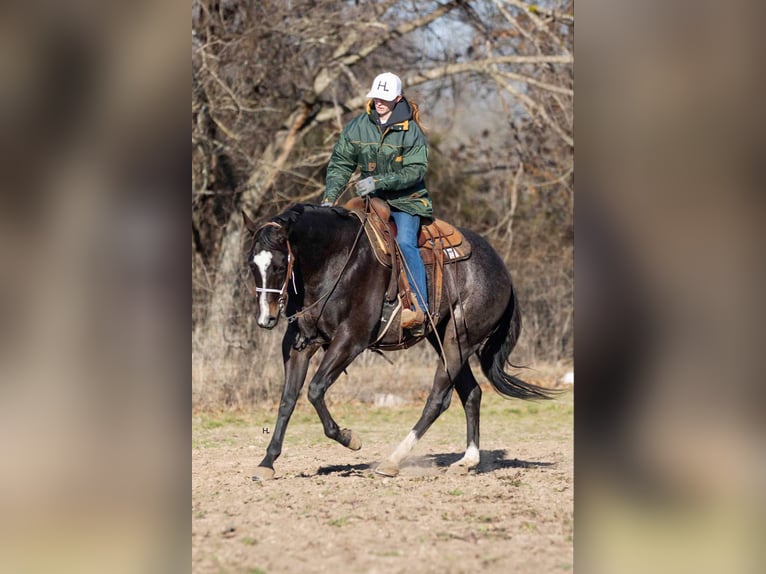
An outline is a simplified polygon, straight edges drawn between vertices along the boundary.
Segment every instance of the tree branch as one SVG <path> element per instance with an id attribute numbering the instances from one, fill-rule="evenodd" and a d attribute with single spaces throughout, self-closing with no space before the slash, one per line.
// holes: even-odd
<path id="1" fill-rule="evenodd" d="M 480 73 L 491 75 L 495 73 L 489 68 L 496 64 L 534 64 L 545 63 L 568 64 L 574 61 L 572 55 L 557 55 L 549 56 L 544 55 L 540 56 L 504 56 L 489 58 L 477 61 L 449 64 L 430 70 L 408 75 L 403 78 L 404 87 L 414 87 L 435 80 L 454 75 L 466 73 Z M 347 109 L 357 109 L 362 107 L 367 100 L 366 96 L 356 96 L 345 101 L 342 105 Z M 328 121 L 337 113 L 332 109 L 323 109 L 316 117 L 316 121 L 321 122 Z"/>
<path id="2" fill-rule="evenodd" d="M 498 74 L 492 74 L 493 78 L 520 101 L 525 103 L 531 109 L 536 110 L 538 115 L 560 136 L 562 140 L 566 142 L 569 146 L 574 147 L 574 143 L 573 138 L 560 127 L 548 114 L 543 106 L 525 94 L 514 88 Z"/>
<path id="3" fill-rule="evenodd" d="M 393 38 L 403 36 L 415 30 L 431 23 L 460 5 L 461 0 L 454 0 L 440 6 L 431 13 L 411 21 L 405 22 L 381 35 L 369 42 L 354 53 L 347 53 L 359 35 L 356 31 L 350 32 L 348 37 L 344 40 L 333 55 L 333 60 L 317 74 L 313 86 L 314 96 L 321 94 L 327 87 L 340 73 L 337 64 L 350 66 L 365 58 Z"/>

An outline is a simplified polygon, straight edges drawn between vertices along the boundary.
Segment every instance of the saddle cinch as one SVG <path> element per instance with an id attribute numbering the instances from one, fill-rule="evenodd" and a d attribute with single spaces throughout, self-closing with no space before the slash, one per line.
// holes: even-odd
<path id="1" fill-rule="evenodd" d="M 359 196 L 348 201 L 344 206 L 361 220 L 377 259 L 381 264 L 392 269 L 391 278 L 386 292 L 382 323 L 383 327 L 378 338 L 384 348 L 405 348 L 416 342 L 420 338 L 410 339 L 403 336 L 400 328 L 396 329 L 396 335 L 392 337 L 389 328 L 395 315 L 402 308 L 409 308 L 415 300 L 405 273 L 401 251 L 396 242 L 396 225 L 390 218 L 390 208 L 386 202 L 378 198 L 370 198 L 369 202 Z M 458 229 L 445 221 L 435 218 L 430 224 L 422 225 L 418 237 L 418 245 L 426 270 L 427 275 L 429 312 L 436 324 L 442 296 L 444 265 L 467 259 L 471 253 L 471 245 Z"/>

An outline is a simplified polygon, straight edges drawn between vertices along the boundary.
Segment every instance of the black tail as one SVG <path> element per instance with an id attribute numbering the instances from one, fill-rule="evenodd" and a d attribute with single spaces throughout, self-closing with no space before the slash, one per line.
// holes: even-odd
<path id="1" fill-rule="evenodd" d="M 508 398 L 531 399 L 552 399 L 559 393 L 555 390 L 547 389 L 523 381 L 517 377 L 507 374 L 504 369 L 510 354 L 517 342 L 521 329 L 521 316 L 515 290 L 512 285 L 512 293 L 508 304 L 500 320 L 481 349 L 478 353 L 482 370 L 498 393 Z"/>

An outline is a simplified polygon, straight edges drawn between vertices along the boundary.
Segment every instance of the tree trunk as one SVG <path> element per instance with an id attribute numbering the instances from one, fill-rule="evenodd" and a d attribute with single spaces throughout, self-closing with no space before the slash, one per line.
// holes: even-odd
<path id="1" fill-rule="evenodd" d="M 208 372 L 208 370 L 200 367 L 206 364 L 218 366 L 224 364 L 229 346 L 227 331 L 232 321 L 232 313 L 235 308 L 235 296 L 236 280 L 242 266 L 241 217 L 237 214 L 230 218 L 224 233 L 219 266 L 213 284 L 213 291 L 207 306 L 206 320 L 198 322 L 193 335 L 193 359 L 195 372 Z"/>

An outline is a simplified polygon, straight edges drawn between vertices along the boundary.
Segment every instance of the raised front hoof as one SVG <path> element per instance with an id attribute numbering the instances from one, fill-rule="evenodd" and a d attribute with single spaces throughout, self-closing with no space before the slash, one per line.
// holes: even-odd
<path id="1" fill-rule="evenodd" d="M 342 438 L 341 442 L 348 448 L 355 451 L 360 450 L 362 446 L 362 442 L 359 434 L 354 431 L 350 429 L 344 429 L 340 432 L 342 433 Z"/>
<path id="2" fill-rule="evenodd" d="M 396 477 L 399 473 L 399 467 L 389 462 L 383 462 L 374 471 L 376 474 L 388 477 Z"/>
<path id="3" fill-rule="evenodd" d="M 256 468 L 252 478 L 253 481 L 265 481 L 270 480 L 274 478 L 275 472 L 273 468 L 260 466 Z"/>

